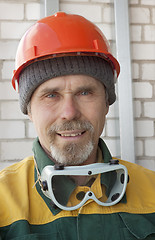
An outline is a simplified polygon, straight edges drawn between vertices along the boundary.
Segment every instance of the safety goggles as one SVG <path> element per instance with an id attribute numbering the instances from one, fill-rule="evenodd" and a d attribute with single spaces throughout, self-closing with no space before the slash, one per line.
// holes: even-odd
<path id="1" fill-rule="evenodd" d="M 79 208 L 83 206 L 86 202 L 90 202 L 94 201 L 98 204 L 102 206 L 111 206 L 117 204 L 123 197 L 125 193 L 128 180 L 128 173 L 126 167 L 120 164 L 98 163 L 88 165 L 80 166 L 67 166 L 63 167 L 47 166 L 42 170 L 41 176 L 41 180 L 42 190 L 46 197 L 52 200 L 52 201 L 58 208 L 71 211 Z M 83 177 L 87 178 L 94 179 L 94 183 L 90 186 L 77 186 L 73 180 L 77 177 L 79 178 Z M 95 185 L 95 181 L 98 181 L 97 187 L 92 187 Z"/>

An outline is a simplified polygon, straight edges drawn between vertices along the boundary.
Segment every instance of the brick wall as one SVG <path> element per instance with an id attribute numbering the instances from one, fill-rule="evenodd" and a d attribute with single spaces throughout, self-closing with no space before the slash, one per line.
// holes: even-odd
<path id="1" fill-rule="evenodd" d="M 12 72 L 14 68 L 14 60 L 18 44 L 21 37 L 26 30 L 28 28 L 38 19 L 40 18 L 40 1 L 31 1 L 27 0 L 23 1 L 6 1 L 1 0 L 0 3 L 0 169 L 1 169 L 33 153 L 31 151 L 33 139 L 36 135 L 33 127 L 31 123 L 26 116 L 23 115 L 20 111 L 18 101 L 18 94 L 12 89 L 11 82 Z"/>
<path id="2" fill-rule="evenodd" d="M 135 119 L 135 126 L 136 148 L 136 158 L 138 163 L 148 168 L 155 170 L 155 0 L 146 0 L 136 1 L 132 0 L 130 5 L 131 41 L 131 49 L 133 69 L 133 89 L 134 103 L 135 113 L 134 111 Z"/>
<path id="3" fill-rule="evenodd" d="M 18 103 L 18 94 L 12 90 L 10 81 L 14 67 L 14 58 L 19 40 L 27 28 L 40 18 L 40 1 L 34 0 L 0 0 L 0 169 L 22 159 L 32 153 L 31 149 L 33 140 L 36 135 L 33 125 L 20 111 Z M 129 0 L 130 6 L 131 49 L 133 76 L 133 102 L 134 106 L 136 151 L 136 162 L 148 168 L 155 170 L 155 0 Z M 112 0 L 60 0 L 60 10 L 70 13 L 74 13 L 81 14 L 97 24 L 109 40 L 113 52 L 115 55 L 115 41 L 114 18 L 114 12 Z M 106 127 L 102 135 L 106 141 L 113 155 L 120 156 L 119 129 L 119 124 L 118 103 L 116 102 L 110 109 L 107 119 Z"/>

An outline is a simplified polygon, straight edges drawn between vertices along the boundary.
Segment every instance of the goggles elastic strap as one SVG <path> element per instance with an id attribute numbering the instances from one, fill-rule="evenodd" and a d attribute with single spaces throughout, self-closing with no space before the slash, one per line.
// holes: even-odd
<path id="1" fill-rule="evenodd" d="M 35 161 L 35 156 L 34 158 L 34 163 L 37 173 L 37 179 L 34 184 L 32 188 L 34 188 L 35 187 L 38 182 L 39 184 L 42 189 L 42 184 L 41 177 L 37 164 L 36 159 Z"/>

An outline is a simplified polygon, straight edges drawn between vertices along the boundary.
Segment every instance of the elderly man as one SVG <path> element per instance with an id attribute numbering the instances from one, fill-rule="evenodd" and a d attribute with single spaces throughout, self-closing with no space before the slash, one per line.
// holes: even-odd
<path id="1" fill-rule="evenodd" d="M 34 142 L 33 149 L 34 155 L 2 171 L 0 175 L 0 239 L 48 239 L 62 239 L 66 240 L 87 239 L 104 240 L 115 239 L 155 239 L 155 192 L 154 188 L 155 176 L 154 172 L 124 161 L 113 158 L 104 142 L 100 137 L 104 127 L 106 115 L 110 105 L 114 103 L 116 98 L 114 83 L 119 74 L 119 64 L 110 52 L 107 41 L 99 29 L 93 24 L 81 16 L 60 12 L 52 16 L 40 20 L 28 30 L 21 40 L 17 51 L 16 62 L 16 68 L 12 81 L 14 88 L 19 91 L 20 106 L 23 113 L 28 115 L 30 119 L 34 124 L 38 137 Z"/>

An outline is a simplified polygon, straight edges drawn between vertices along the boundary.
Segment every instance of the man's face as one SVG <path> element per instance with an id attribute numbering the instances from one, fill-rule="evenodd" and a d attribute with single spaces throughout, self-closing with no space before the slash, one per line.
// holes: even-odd
<path id="1" fill-rule="evenodd" d="M 105 117 L 108 111 L 108 106 L 106 105 L 105 90 L 102 83 L 92 77 L 84 75 L 71 75 L 65 76 L 57 77 L 47 81 L 39 86 L 34 93 L 31 99 L 31 111 L 28 113 L 35 126 L 41 145 L 48 151 L 49 151 L 56 162 L 66 165 L 71 165 L 86 164 L 95 162 L 98 141 L 103 129 L 105 121 Z"/>

